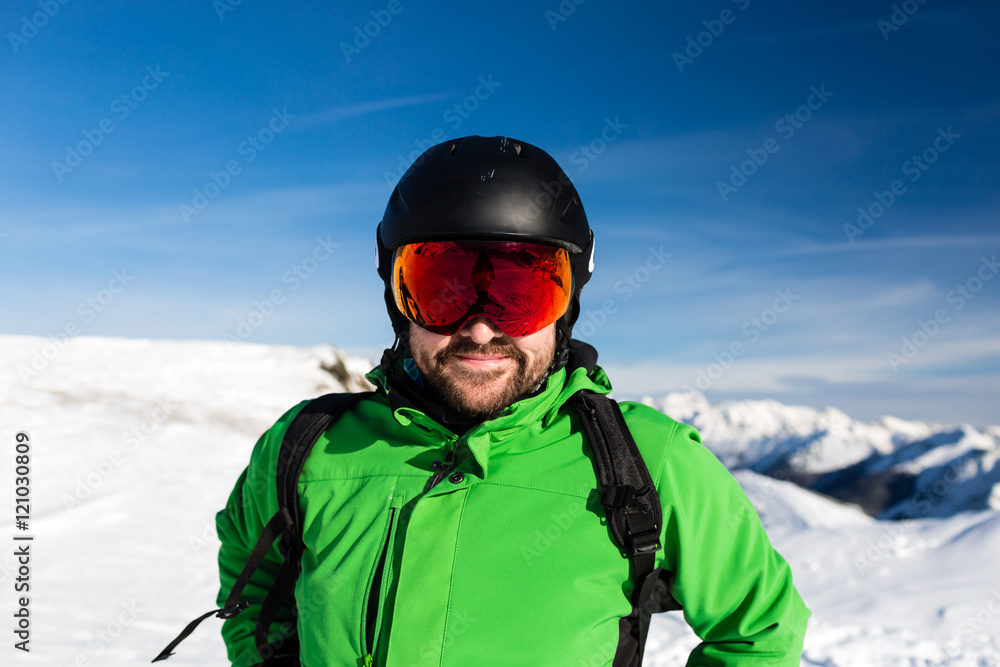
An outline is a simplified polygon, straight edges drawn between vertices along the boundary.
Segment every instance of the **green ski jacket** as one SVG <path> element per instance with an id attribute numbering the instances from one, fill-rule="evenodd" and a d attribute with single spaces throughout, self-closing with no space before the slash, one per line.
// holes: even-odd
<path id="1" fill-rule="evenodd" d="M 368 375 L 380 392 L 354 406 L 319 438 L 298 481 L 305 549 L 295 590 L 296 610 L 289 603 L 272 626 L 272 640 L 284 637 L 291 652 L 297 635 L 302 667 L 367 666 L 611 666 L 624 631 L 622 620 L 632 612 L 630 563 L 613 542 L 604 521 L 590 449 L 568 398 L 582 388 L 605 394 L 612 389 L 603 370 L 580 368 L 554 372 L 541 392 L 517 402 L 496 418 L 458 435 L 412 405 L 393 407 L 394 385 L 379 368 Z M 751 503 L 727 470 L 701 443 L 696 431 L 643 404 L 624 402 L 621 409 L 655 483 L 663 509 L 664 524 L 656 563 L 673 573 L 672 598 L 683 607 L 684 618 L 703 641 L 691 654 L 689 665 L 798 665 L 809 611 L 794 588 L 790 568 L 772 546 Z M 217 517 L 222 604 L 264 526 L 278 508 L 275 487 L 276 458 L 285 430 L 304 403 L 289 411 L 261 437 L 224 510 Z M 282 560 L 275 546 L 243 594 L 257 606 L 224 623 L 222 632 L 232 664 L 243 667 L 260 662 L 253 635 L 257 611 Z M 434 473 L 451 462 L 455 471 L 428 488 Z"/>

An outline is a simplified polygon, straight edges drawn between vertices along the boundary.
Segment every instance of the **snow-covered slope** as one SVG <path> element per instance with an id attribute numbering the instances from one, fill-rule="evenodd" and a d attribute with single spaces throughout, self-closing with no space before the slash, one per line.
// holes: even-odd
<path id="1" fill-rule="evenodd" d="M 916 666 L 984 667 L 1000 665 L 1000 569 L 996 566 L 1000 547 L 1000 512 L 990 511 L 961 514 L 946 520 L 878 521 L 851 507 L 841 505 L 796 486 L 743 470 L 734 474 L 757 508 L 775 546 L 791 566 L 797 588 L 812 611 L 802 664 L 835 667 Z M 658 667 L 681 666 L 698 639 L 677 615 L 654 616 L 646 664 Z"/>
<path id="2" fill-rule="evenodd" d="M 844 527 L 870 527 L 876 520 L 868 516 L 855 506 L 837 502 L 788 482 L 776 480 L 747 470 L 737 470 L 733 474 L 753 504 L 766 530 L 772 536 L 777 532 L 787 532 L 811 529 L 838 529 Z"/>
<path id="3" fill-rule="evenodd" d="M 11 634 L 0 648 L 0 664 L 110 666 L 146 664 L 191 618 L 212 608 L 217 590 L 214 514 L 222 507 L 259 434 L 283 412 L 302 399 L 343 388 L 360 389 L 370 362 L 347 358 L 330 347 L 300 348 L 197 342 L 75 338 L 60 350 L 37 338 L 0 336 L 0 449 L 1 491 L 13 498 L 14 433 L 25 430 L 31 437 L 32 541 L 31 586 L 32 654 L 15 651 Z M 875 520 L 855 508 L 747 469 L 735 473 L 760 513 L 774 544 L 792 565 L 797 585 L 813 611 L 804 664 L 838 666 L 893 665 L 996 665 L 1000 630 L 1000 511 L 961 513 L 950 518 L 892 522 Z M 913 465 L 920 475 L 963 455 L 984 471 L 1000 430 L 965 431 L 950 443 L 945 435 L 938 447 L 907 445 L 946 430 L 885 419 L 869 428 L 883 439 L 871 447 L 891 467 Z M 749 407 L 714 431 L 700 424 L 708 445 L 717 438 L 737 460 L 753 462 L 740 448 L 758 447 L 763 456 L 776 447 L 763 441 L 790 432 L 810 438 L 809 423 L 844 421 L 835 410 L 814 414 L 770 402 L 755 419 Z M 655 617 L 646 665 L 682 665 L 696 641 L 678 613 Z M 217 619 L 208 619 L 167 664 L 205 666 L 226 664 Z M 12 583 L 17 574 L 11 547 L 0 557 L 0 614 L 11 620 L 15 603 Z M 684 415 L 675 396 L 660 401 L 675 418 L 714 414 L 721 408 L 701 402 Z M 4 540 L 15 533 L 12 516 Z M 960 493 L 958 482 L 945 495 Z"/>
<path id="4" fill-rule="evenodd" d="M 951 431 L 938 433 L 929 438 L 900 448 L 891 455 L 872 462 L 867 472 L 869 476 L 890 472 L 912 478 L 913 491 L 881 513 L 881 517 L 890 518 L 932 516 L 944 517 L 969 509 L 989 508 L 1000 509 L 1000 451 L 997 434 L 988 432 L 979 432 L 967 425 Z"/>
<path id="5" fill-rule="evenodd" d="M 304 399 L 332 391 L 364 388 L 362 373 L 372 368 L 368 361 L 347 358 L 329 346 L 304 349 L 207 342 L 74 338 L 58 352 L 43 338 L 0 336 L 0 422 L 4 444 L 0 450 L 1 490 L 13 498 L 14 433 L 22 430 L 31 436 L 31 518 L 29 534 L 34 535 L 31 580 L 32 653 L 27 656 L 5 640 L 0 648 L 0 664 L 113 666 L 146 664 L 195 616 L 212 608 L 217 588 L 215 513 L 223 506 L 259 435 L 289 408 Z M 173 665 L 228 665 L 216 619 L 186 641 Z M 11 620 L 15 602 L 12 584 L 17 572 L 13 549 L 0 551 L 0 614 Z M 9 545 L 14 529 L 12 516 L 4 533 Z"/>

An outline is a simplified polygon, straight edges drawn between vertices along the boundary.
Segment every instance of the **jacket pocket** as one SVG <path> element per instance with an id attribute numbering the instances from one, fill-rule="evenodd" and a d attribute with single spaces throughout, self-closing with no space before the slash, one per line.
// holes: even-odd
<path id="1" fill-rule="evenodd" d="M 398 505 L 402 497 L 393 497 L 383 527 L 377 555 L 368 579 L 364 601 L 362 608 L 361 637 L 365 653 L 364 665 L 371 665 L 376 652 L 383 617 L 385 600 L 391 578 L 393 544 L 399 511 Z"/>

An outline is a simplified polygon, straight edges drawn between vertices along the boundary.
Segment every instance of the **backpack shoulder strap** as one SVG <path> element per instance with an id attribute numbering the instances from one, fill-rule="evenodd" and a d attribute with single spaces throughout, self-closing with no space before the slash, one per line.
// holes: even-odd
<path id="1" fill-rule="evenodd" d="M 312 400 L 302 408 L 293 420 L 286 431 L 279 450 L 276 467 L 276 482 L 279 513 L 287 512 L 289 532 L 283 536 L 281 546 L 282 554 L 287 560 L 290 552 L 296 561 L 301 554 L 301 540 L 300 509 L 298 499 L 298 480 L 307 459 L 320 435 L 330 428 L 337 419 L 357 402 L 373 396 L 374 392 L 357 393 L 331 393 Z"/>
<path id="2" fill-rule="evenodd" d="M 640 666 L 652 611 L 662 609 L 657 597 L 664 593 L 663 586 L 657 586 L 662 568 L 655 568 L 655 553 L 661 549 L 660 534 L 663 523 L 659 498 L 652 479 L 616 401 L 595 392 L 582 390 L 572 396 L 572 402 L 579 416 L 588 442 L 593 452 L 593 460 L 603 507 L 606 513 L 609 528 L 616 543 L 626 557 L 632 561 L 634 574 L 633 613 L 638 626 L 634 638 Z"/>
<path id="3" fill-rule="evenodd" d="M 175 648 L 204 620 L 213 615 L 225 619 L 233 618 L 250 606 L 249 602 L 239 600 L 243 591 L 275 542 L 280 537 L 279 546 L 284 562 L 259 612 L 255 636 L 257 648 L 264 661 L 261 665 L 278 665 L 281 659 L 274 658 L 275 651 L 283 645 L 284 639 L 268 644 L 267 634 L 277 613 L 294 588 L 299 569 L 302 543 L 297 484 L 306 460 L 319 436 L 331 426 L 339 417 L 358 401 L 373 396 L 374 392 L 328 394 L 308 402 L 294 418 L 286 431 L 279 450 L 276 473 L 278 510 L 265 525 L 242 570 L 236 580 L 222 608 L 207 613 L 192 621 L 152 662 L 162 661 L 171 656 Z"/>
<path id="4" fill-rule="evenodd" d="M 275 517 L 281 517 L 281 540 L 279 548 L 284 561 L 260 609 L 255 630 L 255 644 L 264 662 L 259 665 L 269 665 L 278 650 L 284 648 L 286 653 L 293 647 L 285 646 L 287 637 L 279 637 L 275 642 L 268 642 L 268 634 L 272 624 L 283 605 L 293 593 L 300 568 L 303 547 L 298 486 L 298 481 L 307 459 L 319 437 L 341 416 L 358 401 L 373 396 L 374 392 L 358 393 L 332 393 L 314 399 L 304 406 L 292 421 L 286 431 L 279 450 L 276 466 L 276 486 L 278 509 Z M 273 537 L 267 548 L 273 543 Z"/>

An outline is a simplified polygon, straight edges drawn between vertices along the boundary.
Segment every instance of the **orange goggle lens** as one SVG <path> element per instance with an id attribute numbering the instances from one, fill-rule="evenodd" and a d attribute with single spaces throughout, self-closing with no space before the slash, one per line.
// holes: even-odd
<path id="1" fill-rule="evenodd" d="M 452 335 L 471 319 L 481 315 L 489 319 L 510 337 L 519 337 L 539 331 L 555 321 L 565 313 L 570 303 L 572 276 L 569 254 L 564 248 L 539 244 L 515 242 L 424 242 L 401 246 L 394 253 L 391 284 L 396 306 L 409 320 L 434 333 Z"/>

